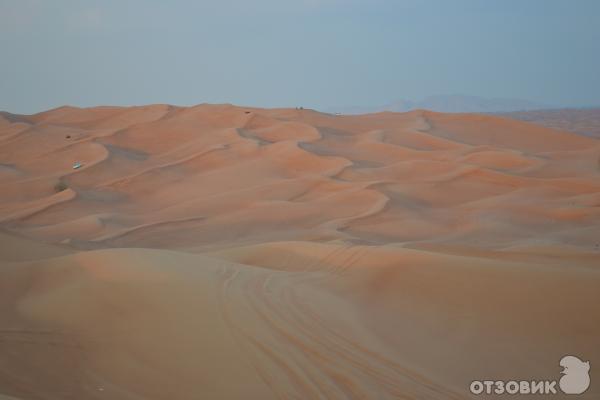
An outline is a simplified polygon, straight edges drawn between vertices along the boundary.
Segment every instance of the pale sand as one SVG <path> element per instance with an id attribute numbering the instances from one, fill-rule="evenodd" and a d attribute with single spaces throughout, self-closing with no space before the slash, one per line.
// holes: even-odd
<path id="1" fill-rule="evenodd" d="M 591 361 L 592 385 L 582 398 L 598 398 L 600 382 L 593 376 L 600 364 L 600 140 L 497 117 L 420 111 L 337 117 L 308 110 L 243 108 L 226 105 L 204 105 L 188 108 L 157 105 L 142 107 L 61 108 L 32 116 L 0 115 L 0 397 L 23 399 L 437 399 L 470 398 L 469 383 L 475 379 L 560 379 L 559 358 L 569 353 Z M 66 183 L 66 190 L 55 192 L 58 181 Z M 82 162 L 82 169 L 72 170 L 73 162 Z"/>

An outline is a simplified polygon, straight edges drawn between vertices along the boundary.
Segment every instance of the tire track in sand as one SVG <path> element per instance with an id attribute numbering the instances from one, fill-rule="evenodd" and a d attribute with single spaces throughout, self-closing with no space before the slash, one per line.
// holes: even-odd
<path id="1" fill-rule="evenodd" d="M 351 332 L 341 332 L 335 329 L 331 321 L 344 319 L 344 312 L 332 305 L 350 306 L 344 300 L 326 291 L 328 279 L 344 279 L 338 275 L 360 258 L 361 247 L 341 246 L 316 262 L 320 269 L 300 272 L 276 271 L 241 267 L 224 271 L 220 294 L 221 311 L 242 351 L 264 381 L 273 391 L 278 399 L 456 399 L 463 398 L 444 386 L 425 377 L 352 338 Z M 332 257 L 339 257 L 341 265 L 331 268 Z M 328 299 L 319 303 L 321 297 Z"/>

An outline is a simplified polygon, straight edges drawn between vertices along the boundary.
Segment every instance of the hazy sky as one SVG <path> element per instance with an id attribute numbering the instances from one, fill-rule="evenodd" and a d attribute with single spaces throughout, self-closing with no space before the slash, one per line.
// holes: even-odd
<path id="1" fill-rule="evenodd" d="M 35 112 L 65 104 L 78 105 L 168 103 L 186 105 L 206 102 L 264 106 L 301 106 L 319 108 L 341 105 L 379 105 L 406 98 L 415 99 L 438 94 L 465 94 L 492 97 L 522 98 L 554 105 L 600 105 L 600 0 L 439 0 L 243 0 L 197 1 L 171 0 L 0 0 L 0 110 L 24 113 Z"/>

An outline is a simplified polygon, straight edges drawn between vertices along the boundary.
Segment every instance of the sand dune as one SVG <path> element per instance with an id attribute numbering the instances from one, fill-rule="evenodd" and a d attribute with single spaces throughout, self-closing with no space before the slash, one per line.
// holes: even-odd
<path id="1" fill-rule="evenodd" d="M 559 359 L 567 353 L 600 363 L 600 140 L 492 116 L 415 111 L 338 117 L 309 110 L 244 108 L 227 105 L 201 105 L 189 108 L 157 105 L 142 107 L 61 108 L 30 116 L 0 113 L 0 397 L 23 399 L 449 399 L 470 398 L 469 383 L 475 379 L 559 379 Z M 597 398 L 600 386 L 593 384 L 582 398 Z"/>
<path id="2" fill-rule="evenodd" d="M 508 112 L 498 114 L 506 117 L 531 122 L 548 127 L 561 130 L 565 130 L 596 138 L 600 138 L 600 109 L 596 108 L 584 108 L 582 109 L 554 109 Z"/>

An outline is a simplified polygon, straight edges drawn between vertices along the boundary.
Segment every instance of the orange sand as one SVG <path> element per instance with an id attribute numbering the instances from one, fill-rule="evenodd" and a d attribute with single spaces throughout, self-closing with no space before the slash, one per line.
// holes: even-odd
<path id="1" fill-rule="evenodd" d="M 591 362 L 592 372 L 600 366 L 600 140 L 497 117 L 419 111 L 338 117 L 309 110 L 241 108 L 228 105 L 202 105 L 189 108 L 155 105 L 142 107 L 61 108 L 30 116 L 0 114 L 0 398 L 46 399 L 470 399 L 469 384 L 474 379 L 560 379 L 559 358 L 569 353 Z M 598 398 L 600 381 L 592 375 L 592 385 L 582 398 Z"/>

